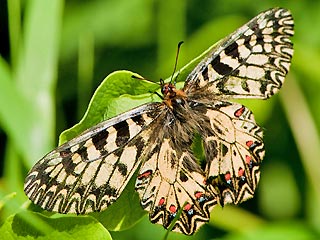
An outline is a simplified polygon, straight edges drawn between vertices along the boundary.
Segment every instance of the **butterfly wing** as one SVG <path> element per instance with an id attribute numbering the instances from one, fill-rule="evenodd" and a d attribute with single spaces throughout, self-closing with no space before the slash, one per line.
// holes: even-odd
<path id="1" fill-rule="evenodd" d="M 178 120 L 169 110 L 167 114 L 173 116 L 173 119 L 162 120 L 162 124 L 157 126 L 162 129 L 153 129 L 156 134 L 156 138 L 151 144 L 144 162 L 142 163 L 136 182 L 136 189 L 140 197 L 142 207 L 149 212 L 150 222 L 160 224 L 167 228 L 173 225 L 173 231 L 181 232 L 188 235 L 192 234 L 203 224 L 209 220 L 211 210 L 217 203 L 216 197 L 213 191 L 208 191 L 205 180 L 205 174 L 190 150 L 190 139 L 192 136 L 187 129 L 194 127 L 185 122 L 186 118 Z M 173 220 L 180 211 L 182 213 L 174 224 Z"/>
<path id="2" fill-rule="evenodd" d="M 189 98 L 198 99 L 207 94 L 212 93 L 223 98 L 256 98 L 265 99 L 276 93 L 282 85 L 289 68 L 293 52 L 292 44 L 290 38 L 293 34 L 293 19 L 289 11 L 281 8 L 275 8 L 262 13 L 221 41 L 218 44 L 205 59 L 198 64 L 188 77 L 183 88 Z"/>
<path id="3" fill-rule="evenodd" d="M 240 104 L 220 101 L 207 105 L 207 111 L 204 116 L 208 119 L 208 124 L 202 133 L 207 164 L 205 169 L 208 183 L 210 187 L 219 192 L 219 200 L 221 205 L 229 203 L 237 204 L 252 197 L 258 183 L 260 174 L 259 166 L 264 156 L 264 145 L 262 137 L 262 130 L 255 122 L 252 112 Z"/>
<path id="4" fill-rule="evenodd" d="M 60 146 L 48 154 L 43 158 L 31 169 L 26 178 L 24 189 L 27 196 L 36 204 L 47 210 L 62 213 L 73 213 L 82 214 L 97 211 L 101 211 L 117 199 L 133 174 L 139 165 L 143 152 L 146 147 L 148 139 L 150 136 L 144 133 L 159 115 L 163 107 L 162 103 L 150 103 L 134 109 L 109 120 L 102 122 L 86 131 L 77 137 Z"/>

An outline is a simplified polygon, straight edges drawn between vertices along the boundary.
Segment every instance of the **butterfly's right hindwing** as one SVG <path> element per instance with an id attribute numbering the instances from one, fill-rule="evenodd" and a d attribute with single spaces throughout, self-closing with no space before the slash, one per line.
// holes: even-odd
<path id="1" fill-rule="evenodd" d="M 143 133 L 146 128 L 148 128 L 161 112 L 161 104 L 157 103 L 151 103 L 134 109 L 122 114 L 115 118 L 103 122 L 86 131 L 77 137 L 62 145 L 51 152 L 43 158 L 31 169 L 26 178 L 24 189 L 28 197 L 36 204 L 47 210 L 62 213 L 74 213 L 81 214 L 103 210 L 118 198 L 120 194 L 139 165 L 141 160 L 141 156 L 146 146 L 146 142 L 150 136 Z"/>
<path id="2" fill-rule="evenodd" d="M 180 232 L 189 235 L 193 234 L 200 226 L 209 221 L 210 216 L 210 212 L 217 203 L 216 194 L 212 191 L 208 191 L 205 182 L 205 176 L 192 153 L 191 152 L 187 143 L 179 143 L 175 142 L 175 138 L 179 133 L 175 134 L 170 134 L 166 137 L 155 143 L 150 150 L 145 162 L 142 163 L 136 182 L 136 189 L 140 196 L 142 207 L 149 212 L 149 218 L 152 223 L 162 224 L 167 230 L 171 225 L 173 231 Z M 163 127 L 165 131 L 171 132 L 168 128 Z M 177 216 L 180 210 L 181 213 L 178 219 Z M 181 131 L 186 131 L 182 128 Z M 173 221 L 176 217 L 176 222 Z"/>

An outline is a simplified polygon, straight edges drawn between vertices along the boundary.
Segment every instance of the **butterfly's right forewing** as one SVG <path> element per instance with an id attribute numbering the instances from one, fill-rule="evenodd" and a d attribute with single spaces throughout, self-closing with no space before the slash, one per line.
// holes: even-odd
<path id="1" fill-rule="evenodd" d="M 293 19 L 291 14 L 288 10 L 282 9 L 271 9 L 260 14 L 249 22 L 237 30 L 222 41 L 213 50 L 193 71 L 188 77 L 184 86 L 184 90 L 190 98 L 202 98 L 211 94 L 224 99 L 231 98 L 258 98 L 263 99 L 268 98 L 277 92 L 282 85 L 289 69 L 293 52 L 292 44 L 290 38 L 293 34 Z"/>

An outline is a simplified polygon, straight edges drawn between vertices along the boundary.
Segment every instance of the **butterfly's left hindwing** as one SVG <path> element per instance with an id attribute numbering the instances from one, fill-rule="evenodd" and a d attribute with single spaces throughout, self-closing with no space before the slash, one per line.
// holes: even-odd
<path id="1" fill-rule="evenodd" d="M 139 165 L 144 150 L 148 144 L 149 135 L 144 131 L 152 124 L 154 120 L 161 112 L 161 104 L 157 103 L 151 103 L 137 108 L 101 123 L 83 133 L 77 137 L 62 145 L 48 154 L 42 159 L 31 169 L 26 178 L 24 190 L 28 197 L 36 204 L 47 210 L 62 213 L 75 213 L 80 214 L 104 210 L 109 205 L 117 199 L 133 174 Z"/>

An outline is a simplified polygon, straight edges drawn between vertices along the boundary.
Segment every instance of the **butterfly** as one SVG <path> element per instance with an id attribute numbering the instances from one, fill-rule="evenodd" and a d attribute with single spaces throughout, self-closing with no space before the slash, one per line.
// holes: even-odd
<path id="1" fill-rule="evenodd" d="M 253 197 L 260 175 L 259 168 L 265 154 L 262 129 L 258 126 L 251 111 L 243 105 L 230 101 L 236 99 L 268 99 L 280 89 L 289 70 L 294 47 L 290 39 L 294 33 L 293 29 L 294 23 L 291 13 L 287 9 L 275 8 L 263 12 L 218 43 L 187 77 L 182 89 L 177 89 L 172 81 L 167 83 L 161 82 L 162 101 L 147 103 L 94 126 L 50 152 L 35 164 L 26 177 L 24 191 L 32 202 L 49 211 L 64 213 L 85 214 L 96 211 L 102 211 L 117 200 L 132 176 L 137 173 L 135 188 L 139 195 L 143 209 L 149 212 L 150 221 L 184 234 L 190 235 L 196 232 L 210 217 L 210 212 L 216 205 L 237 204 Z M 193 146 L 196 136 L 199 137 L 205 159 L 202 165 L 194 153 Z"/>

